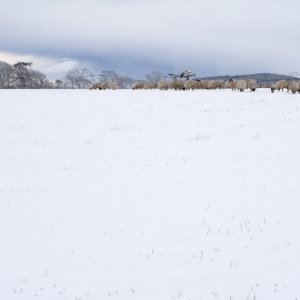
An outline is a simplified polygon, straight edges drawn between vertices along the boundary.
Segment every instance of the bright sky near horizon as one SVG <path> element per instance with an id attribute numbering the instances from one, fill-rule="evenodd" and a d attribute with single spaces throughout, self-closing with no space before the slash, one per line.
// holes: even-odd
<path id="1" fill-rule="evenodd" d="M 190 69 L 196 72 L 197 76 L 230 75 L 262 72 L 281 73 L 300 71 L 299 53 L 300 33 L 298 28 L 300 11 L 300 0 L 285 1 L 279 0 L 245 0 L 241 1 L 227 0 L 191 0 L 187 1 L 171 0 L 93 0 L 65 1 L 16 0 L 2 4 L 0 14 L 1 33 L 0 60 L 13 63 L 17 60 L 31 59 L 34 63 L 34 68 L 57 77 L 76 65 L 87 67 L 97 74 L 102 70 L 114 70 L 122 75 L 143 78 L 145 73 L 156 70 L 166 73 L 170 72 L 178 73 L 184 69 Z"/>

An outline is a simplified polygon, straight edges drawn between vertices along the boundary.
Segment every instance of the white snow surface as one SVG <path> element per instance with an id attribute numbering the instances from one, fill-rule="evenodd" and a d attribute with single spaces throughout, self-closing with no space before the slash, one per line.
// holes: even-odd
<path id="1" fill-rule="evenodd" d="M 0 298 L 6 300 L 51 299 L 129 299 L 157 300 L 262 299 L 295 299 L 300 297 L 300 192 L 300 96 L 285 92 L 271 93 L 269 89 L 260 89 L 255 92 L 213 91 L 140 91 L 124 90 L 110 91 L 68 90 L 0 90 L 0 291 Z"/>

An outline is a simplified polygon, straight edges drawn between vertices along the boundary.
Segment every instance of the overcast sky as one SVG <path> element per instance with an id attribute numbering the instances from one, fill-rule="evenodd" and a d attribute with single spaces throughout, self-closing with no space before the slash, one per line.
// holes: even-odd
<path id="1" fill-rule="evenodd" d="M 123 0 L 15 0 L 2 2 L 0 12 L 0 60 L 13 63 L 17 60 L 29 60 L 34 62 L 33 68 L 45 72 L 49 77 L 58 76 L 63 77 L 66 71 L 76 65 L 89 68 L 98 75 L 103 70 L 114 70 L 120 74 L 140 78 L 150 71 L 159 70 L 165 74 L 169 72 L 178 73 L 185 69 L 192 69 L 199 76 L 230 75 L 266 72 L 277 73 L 300 72 L 300 0 L 294 0 Z"/>

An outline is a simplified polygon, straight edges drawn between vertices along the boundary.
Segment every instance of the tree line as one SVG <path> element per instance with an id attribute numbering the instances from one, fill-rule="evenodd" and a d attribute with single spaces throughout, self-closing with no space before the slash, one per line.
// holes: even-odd
<path id="1" fill-rule="evenodd" d="M 54 85 L 46 78 L 46 75 L 36 70 L 31 69 L 24 65 L 20 64 L 14 66 L 0 60 L 0 89 L 23 89 L 28 88 L 32 89 L 47 88 L 53 88 Z"/>
<path id="2" fill-rule="evenodd" d="M 39 71 L 32 69 L 26 65 L 19 63 L 12 65 L 2 61 L 0 61 L 0 89 L 87 89 L 96 82 L 107 82 L 110 84 L 113 82 L 117 82 L 119 88 L 124 89 L 132 88 L 135 82 L 140 81 L 147 81 L 153 83 L 157 82 L 163 78 L 162 72 L 154 71 L 145 75 L 145 80 L 137 80 L 128 76 L 122 76 L 113 71 L 101 71 L 97 78 L 91 71 L 86 68 L 75 67 L 67 72 L 64 78 L 53 81 L 49 80 L 45 74 Z"/>

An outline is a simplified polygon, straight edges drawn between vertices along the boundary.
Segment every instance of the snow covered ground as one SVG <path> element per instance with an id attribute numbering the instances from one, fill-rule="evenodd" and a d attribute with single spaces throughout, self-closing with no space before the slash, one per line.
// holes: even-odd
<path id="1" fill-rule="evenodd" d="M 295 299 L 300 297 L 300 142 L 300 95 L 260 89 L 254 93 L 225 91 L 136 91 L 128 90 L 106 91 L 68 90 L 0 90 L 0 298 L 6 300 L 50 299 L 141 299 L 146 300 L 273 299 Z"/>

